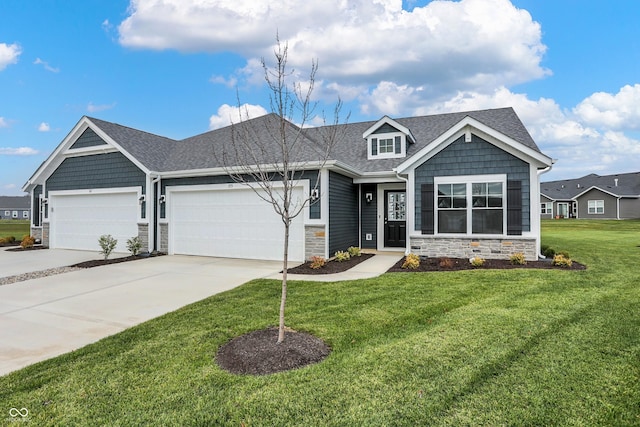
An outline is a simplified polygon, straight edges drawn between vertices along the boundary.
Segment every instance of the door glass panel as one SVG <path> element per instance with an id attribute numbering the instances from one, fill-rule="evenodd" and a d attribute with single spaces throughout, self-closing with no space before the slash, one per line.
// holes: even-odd
<path id="1" fill-rule="evenodd" d="M 405 221 L 406 217 L 406 196 L 405 192 L 387 192 L 387 219 L 391 221 Z"/>

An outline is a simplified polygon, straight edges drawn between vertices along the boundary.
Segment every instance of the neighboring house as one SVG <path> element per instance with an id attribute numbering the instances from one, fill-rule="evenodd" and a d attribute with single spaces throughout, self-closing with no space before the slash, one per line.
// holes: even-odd
<path id="1" fill-rule="evenodd" d="M 640 218 L 640 172 L 600 176 L 596 174 L 590 174 L 577 179 L 561 180 L 541 183 L 540 194 L 541 218 L 570 218 L 593 219 L 625 219 Z"/>
<path id="2" fill-rule="evenodd" d="M 31 206 L 30 197 L 26 195 L 24 196 L 0 196 L 0 219 L 20 219 L 22 220 L 31 218 L 30 212 Z"/>
<path id="3" fill-rule="evenodd" d="M 300 261 L 315 255 L 327 257 L 352 245 L 367 249 L 408 251 L 428 256 L 504 258 L 515 252 L 524 252 L 528 259 L 536 259 L 540 246 L 539 175 L 550 168 L 553 160 L 541 153 L 512 108 L 505 108 L 398 119 L 384 117 L 377 121 L 340 125 L 341 135 L 323 168 L 317 160 L 317 143 L 329 127 L 309 128 L 306 132 L 305 173 L 296 191 L 299 196 L 314 194 L 318 198 L 292 223 L 290 237 L 290 259 Z M 119 239 L 118 250 L 124 250 L 126 239 L 139 235 L 146 249 L 179 254 L 265 259 L 281 259 L 283 228 L 280 217 L 250 189 L 231 180 L 219 158 L 232 142 L 232 126 L 178 141 L 84 116 L 23 187 L 31 194 L 35 213 L 31 231 L 49 247 L 97 250 L 97 236 L 108 233 Z M 278 129 L 278 117 L 272 114 L 243 123 L 257 132 L 256 137 L 267 141 L 270 129 Z M 319 175 L 319 189 L 312 190 Z"/>

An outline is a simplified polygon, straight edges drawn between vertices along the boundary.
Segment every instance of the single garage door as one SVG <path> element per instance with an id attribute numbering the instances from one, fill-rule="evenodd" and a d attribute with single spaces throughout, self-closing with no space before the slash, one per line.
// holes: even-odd
<path id="1" fill-rule="evenodd" d="M 283 252 L 284 226 L 279 215 L 275 213 L 271 205 L 259 197 L 252 189 L 242 186 L 225 187 L 209 186 L 207 188 L 170 190 L 168 200 L 170 212 L 169 221 L 169 253 L 178 254 L 272 260 L 281 260 Z M 291 223 L 289 243 L 289 259 L 293 261 L 302 261 L 304 257 L 303 239 L 304 235 L 303 212 Z M 294 199 L 302 197 L 304 190 L 295 188 Z"/>
<path id="2" fill-rule="evenodd" d="M 127 252 L 126 241 L 130 238 L 138 235 L 137 221 L 140 208 L 137 192 L 116 192 L 114 193 L 105 193 L 50 195 L 49 211 L 50 225 L 50 247 L 57 248 L 87 250 L 100 250 L 98 239 L 101 235 L 110 234 L 119 241 L 115 252 Z"/>

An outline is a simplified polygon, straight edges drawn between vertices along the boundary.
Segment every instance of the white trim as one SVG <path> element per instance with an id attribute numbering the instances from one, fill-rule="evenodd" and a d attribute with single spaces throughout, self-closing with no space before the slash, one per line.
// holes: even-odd
<path id="1" fill-rule="evenodd" d="M 587 200 L 587 214 L 590 215 L 604 215 L 605 213 L 605 203 L 604 199 L 589 199 L 591 200 Z M 598 202 L 602 202 L 601 203 L 602 212 L 598 212 Z M 593 205 L 594 212 L 590 212 L 591 208 L 590 204 L 593 203 L 594 207 Z"/>
<path id="2" fill-rule="evenodd" d="M 60 196 L 89 195 L 92 194 L 110 194 L 131 193 L 135 193 L 138 200 L 142 195 L 142 186 L 136 186 L 134 187 L 116 187 L 108 188 L 88 189 L 66 190 L 49 191 L 48 195 L 49 201 L 49 209 L 51 209 L 51 201 L 53 197 Z M 149 224 L 148 214 L 144 220 L 141 216 L 141 209 L 137 208 L 137 224 Z"/>
<path id="3" fill-rule="evenodd" d="M 619 195 L 603 189 L 597 186 L 592 186 L 590 187 L 584 191 L 574 196 L 571 200 L 576 200 L 581 197 L 583 196 L 590 191 L 595 190 L 596 190 L 609 195 L 613 197 L 620 197 Z"/>
<path id="4" fill-rule="evenodd" d="M 117 148 L 108 144 L 101 144 L 99 145 L 76 149 L 69 149 L 64 152 L 64 156 L 68 158 L 71 157 L 77 157 L 109 153 L 118 152 Z"/>
<path id="5" fill-rule="evenodd" d="M 373 125 L 366 130 L 363 134 L 363 139 L 367 139 L 378 129 L 383 125 L 387 124 L 395 128 L 402 133 L 409 137 L 409 141 L 413 143 L 416 141 L 415 138 L 409 129 L 396 121 L 385 115 Z"/>
<path id="6" fill-rule="evenodd" d="M 367 159 L 372 160 L 396 158 L 402 158 L 406 157 L 406 149 L 407 139 L 406 135 L 400 132 L 393 132 L 389 133 L 372 134 L 367 139 Z M 381 140 L 391 140 L 392 144 L 392 151 L 383 153 L 381 151 Z M 400 136 L 400 153 L 395 153 L 395 138 Z M 376 139 L 376 148 L 377 154 L 374 155 L 372 151 L 372 145 L 373 139 Z"/>
<path id="7" fill-rule="evenodd" d="M 490 174 L 487 175 L 438 176 L 434 178 L 434 235 L 442 237 L 463 237 L 494 238 L 507 236 L 507 174 Z M 471 202 L 473 195 L 471 189 L 473 183 L 488 183 L 491 182 L 500 182 L 502 185 L 502 233 L 498 234 L 481 234 L 473 233 L 473 207 Z M 466 184 L 466 206 L 464 209 L 466 213 L 466 233 L 440 233 L 438 221 L 438 185 L 443 184 Z"/>

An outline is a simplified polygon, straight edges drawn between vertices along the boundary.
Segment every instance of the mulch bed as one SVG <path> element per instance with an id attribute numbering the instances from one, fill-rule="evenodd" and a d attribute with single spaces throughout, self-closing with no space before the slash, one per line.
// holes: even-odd
<path id="1" fill-rule="evenodd" d="M 267 328 L 236 337 L 221 347 L 215 357 L 216 363 L 223 369 L 234 374 L 265 375 L 299 368 L 322 361 L 330 354 L 331 350 L 322 340 L 312 335 L 287 329 L 283 343 L 277 344 L 278 328 Z"/>
<path id="2" fill-rule="evenodd" d="M 19 242 L 15 245 L 10 245 L 13 246 L 17 246 L 17 247 L 5 250 L 11 252 L 20 252 L 36 250 L 48 249 L 48 247 L 40 245 L 35 245 L 31 247 L 23 248 L 19 246 Z"/>
<path id="3" fill-rule="evenodd" d="M 418 272 L 447 271 L 497 269 L 545 269 L 568 270 L 585 270 L 587 266 L 574 261 L 571 267 L 561 267 L 552 265 L 551 260 L 528 261 L 523 265 L 512 265 L 509 260 L 499 259 L 486 259 L 483 267 L 473 267 L 468 259 L 464 258 L 447 258 L 453 262 L 450 267 L 440 265 L 443 258 L 437 258 L 421 257 L 420 266 L 414 270 L 402 268 L 404 258 L 391 267 L 387 272 Z"/>
<path id="4" fill-rule="evenodd" d="M 120 263 L 125 262 L 138 260 L 153 257 L 165 255 L 164 253 L 156 252 L 147 254 L 139 255 L 134 256 L 132 255 L 125 257 L 116 258 L 104 260 L 104 259 L 86 261 L 69 266 L 71 267 L 86 268 L 90 268 L 100 266 Z"/>
<path id="5" fill-rule="evenodd" d="M 346 261 L 339 262 L 334 259 L 329 261 L 322 267 L 318 269 L 312 269 L 310 266 L 312 262 L 307 262 L 299 266 L 293 268 L 289 268 L 287 271 L 292 274 L 308 274 L 312 275 L 321 274 L 331 274 L 343 272 L 348 270 L 360 263 L 374 256 L 373 254 L 362 253 L 360 257 L 353 257 Z"/>

